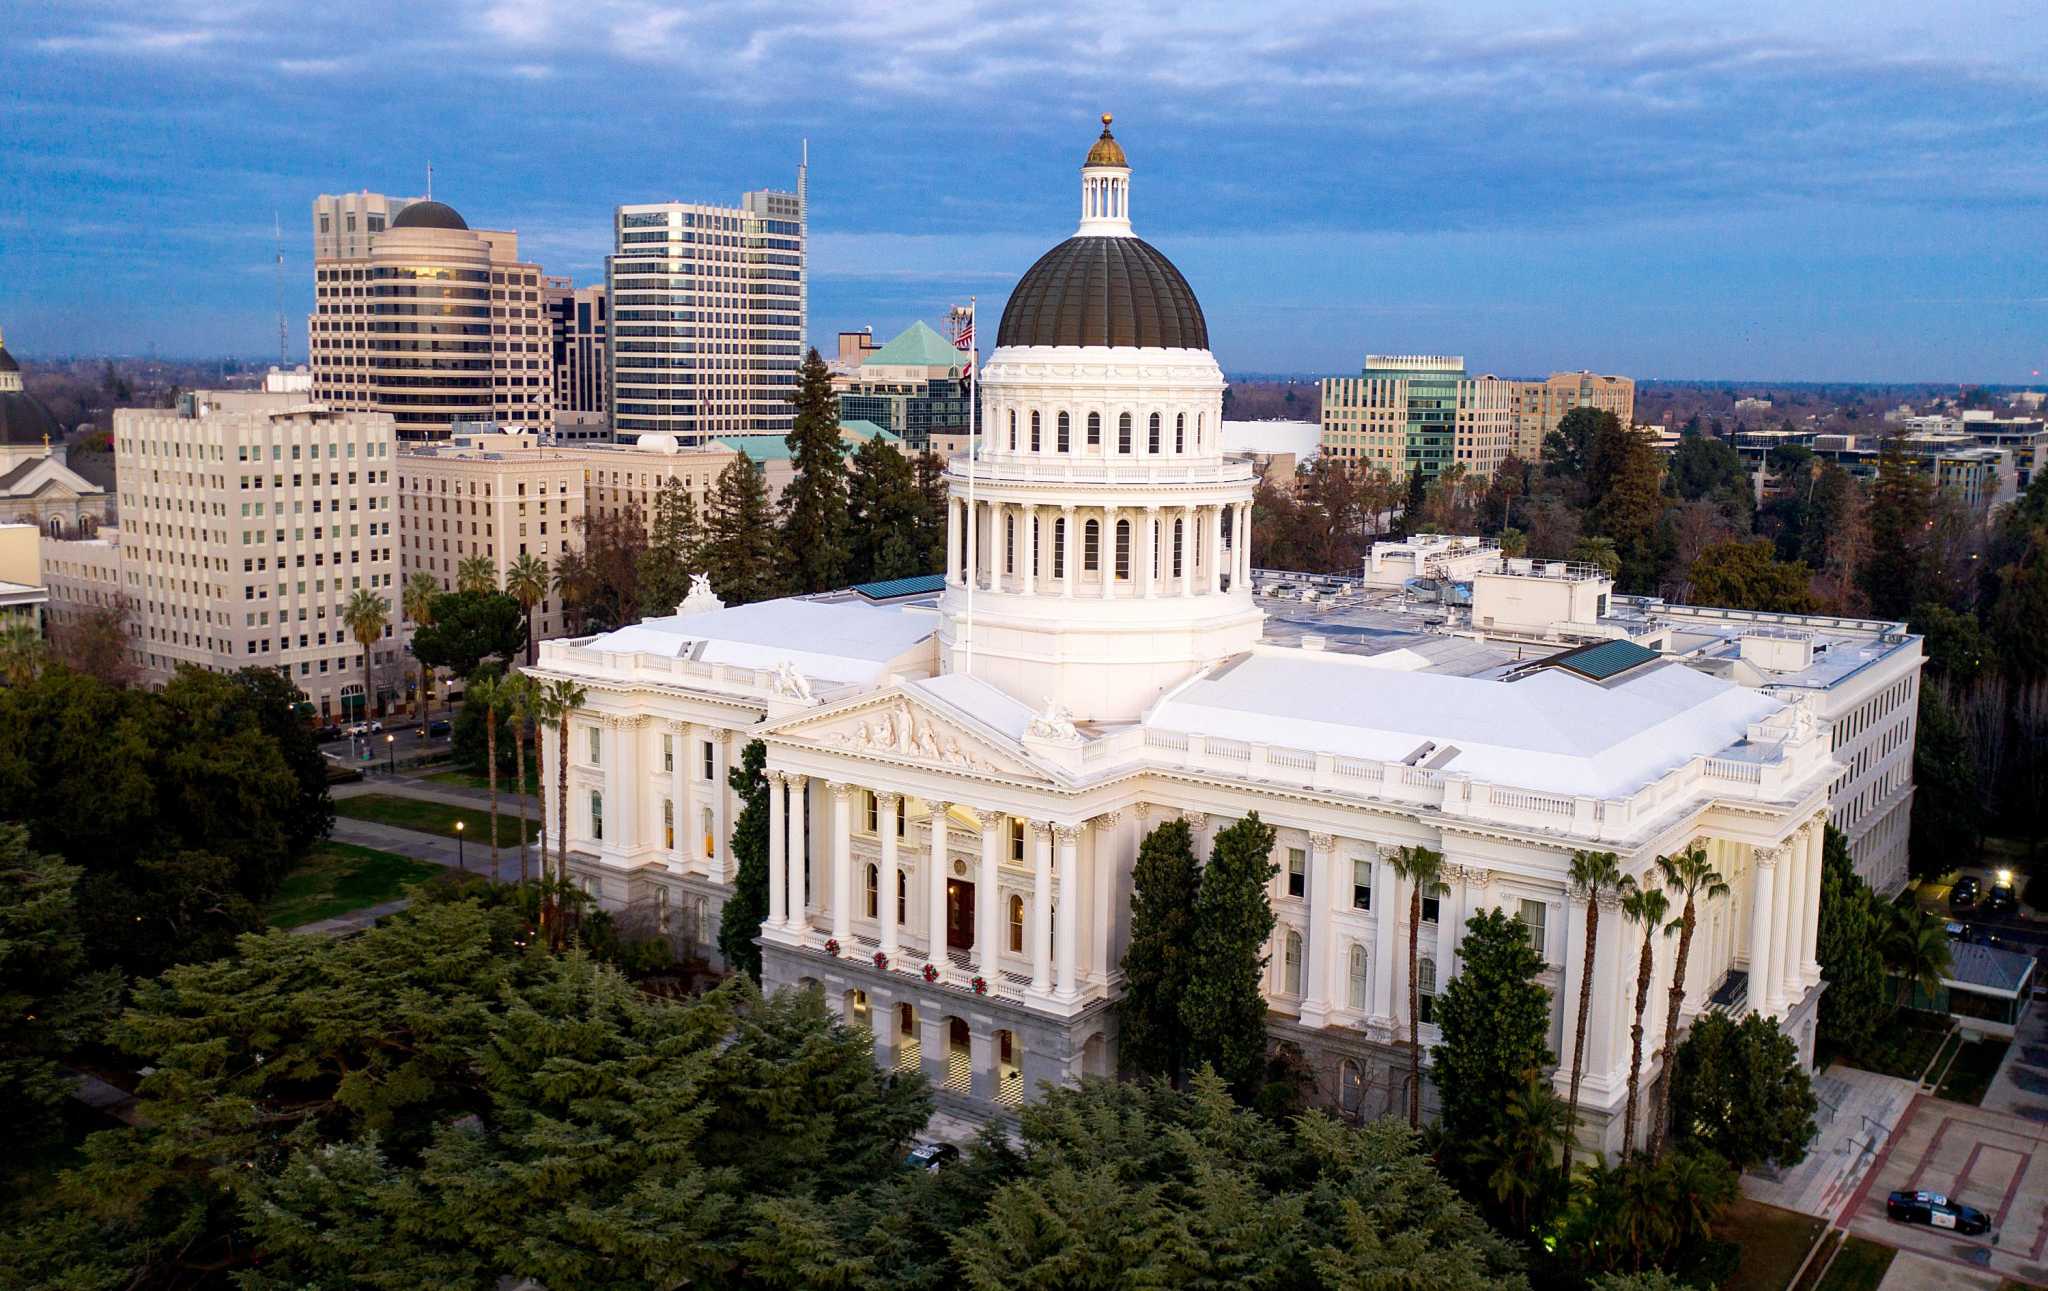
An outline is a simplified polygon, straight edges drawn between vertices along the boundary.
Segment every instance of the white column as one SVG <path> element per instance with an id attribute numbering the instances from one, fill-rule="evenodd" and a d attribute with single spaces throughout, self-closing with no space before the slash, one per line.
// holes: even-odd
<path id="1" fill-rule="evenodd" d="M 1373 979 L 1373 1019 L 1391 1027 L 1394 1014 L 1393 993 L 1397 932 L 1397 914 L 1403 899 L 1398 878 L 1388 858 L 1386 848 L 1375 846 L 1372 898 L 1374 904 L 1375 936 Z"/>
<path id="2" fill-rule="evenodd" d="M 877 829 L 880 836 L 880 850 L 881 856 L 877 900 L 880 923 L 880 949 L 893 963 L 899 951 L 898 908 L 897 902 L 899 866 L 897 828 L 902 805 L 901 796 L 891 792 L 876 791 Z"/>
<path id="3" fill-rule="evenodd" d="M 1627 921 L 1622 911 L 1619 896 L 1612 892 L 1602 895 L 1595 950 L 1595 984 L 1589 1022 L 1585 1071 L 1589 1074 L 1614 1072 L 1619 1062 L 1622 1019 L 1631 1018 L 1637 965 L 1630 951 Z M 1575 1020 L 1577 1004 L 1575 989 L 1570 1002 Z"/>
<path id="4" fill-rule="evenodd" d="M 1786 967 L 1791 958 L 1791 930 L 1799 925 L 1793 921 L 1793 881 L 1798 859 L 1796 846 L 1780 846 L 1778 850 L 1780 862 L 1776 880 L 1771 922 L 1770 971 L 1771 990 L 1776 1012 L 1781 1015 L 1793 999 L 1785 987 Z"/>
<path id="5" fill-rule="evenodd" d="M 623 718 L 609 721 L 613 736 L 611 765 L 607 767 L 607 827 L 611 831 L 608 848 L 623 856 L 631 853 L 636 848 L 638 804 L 638 718 Z"/>
<path id="6" fill-rule="evenodd" d="M 688 724 L 671 721 L 669 728 L 672 757 L 670 769 L 670 794 L 674 827 L 670 859 L 672 863 L 686 864 L 692 852 L 689 842 L 694 826 L 689 813 L 687 783 L 691 740 Z"/>
<path id="7" fill-rule="evenodd" d="M 950 585 L 964 586 L 964 579 L 960 576 L 964 567 L 961 548 L 962 534 L 961 517 L 967 504 L 962 500 L 953 500 L 948 504 L 947 525 L 947 580 Z"/>
<path id="8" fill-rule="evenodd" d="M 836 783 L 831 788 L 833 799 L 833 865 L 830 901 L 832 937 L 839 942 L 841 953 L 849 953 L 851 946 L 851 823 L 852 797 L 858 790 L 850 784 Z"/>
<path id="9" fill-rule="evenodd" d="M 1052 966 L 1048 932 L 1048 922 L 1052 897 L 1052 839 L 1051 826 L 1044 822 L 1030 822 L 1034 851 L 1034 897 L 1030 914 L 1028 936 L 1032 967 L 1032 989 L 1039 994 L 1049 992 L 1052 986 Z"/>
<path id="10" fill-rule="evenodd" d="M 1155 594 L 1154 568 L 1156 563 L 1158 508 L 1149 506 L 1143 509 L 1139 523 L 1141 534 L 1134 534 L 1134 557 L 1141 561 L 1138 573 L 1140 581 L 1140 596 L 1150 600 Z"/>
<path id="11" fill-rule="evenodd" d="M 1061 597 L 1072 599 L 1078 580 L 1078 567 L 1080 563 L 1080 545 L 1075 523 L 1075 508 L 1071 504 L 1061 507 L 1061 521 L 1062 535 L 1057 541 L 1056 550 L 1060 551 L 1061 569 Z"/>
<path id="12" fill-rule="evenodd" d="M 780 771 L 768 771 L 766 775 L 769 810 L 769 896 L 768 924 L 779 927 L 787 924 L 788 867 L 785 842 L 784 776 Z"/>
<path id="13" fill-rule="evenodd" d="M 1182 597 L 1194 595 L 1196 586 L 1195 576 L 1197 565 L 1197 512 L 1193 506 L 1181 507 L 1181 574 L 1176 593 Z"/>
<path id="14" fill-rule="evenodd" d="M 1772 848 L 1754 848 L 1752 861 L 1753 889 L 1751 905 L 1751 941 L 1749 957 L 1749 999 L 1753 1011 L 1766 1014 L 1770 1013 L 1774 993 L 1771 987 L 1771 980 L 1774 890 L 1779 851 Z"/>
<path id="15" fill-rule="evenodd" d="M 808 778 L 801 775 L 787 775 L 790 799 L 790 841 L 787 861 L 788 877 L 787 924 L 793 931 L 802 932 L 809 929 L 806 892 L 811 863 L 810 830 L 808 811 Z M 822 889 L 822 882 L 812 877 L 809 881 Z"/>
<path id="16" fill-rule="evenodd" d="M 1332 927 L 1337 888 L 1335 871 L 1338 863 L 1335 851 L 1335 838 L 1326 834 L 1311 834 L 1308 877 L 1309 929 L 1305 952 L 1307 956 L 1306 992 L 1300 1015 L 1301 1024 L 1308 1026 L 1325 1025 L 1332 1004 L 1330 980 L 1335 969 Z"/>
<path id="17" fill-rule="evenodd" d="M 1438 896 L 1438 917 L 1436 963 L 1436 986 L 1439 993 L 1454 974 L 1456 942 L 1458 933 L 1460 898 L 1463 885 L 1463 869 L 1457 865 L 1446 863 L 1442 868 L 1442 881 L 1447 889 Z"/>
<path id="18" fill-rule="evenodd" d="M 1030 504 L 1018 507 L 1018 529 L 1017 548 L 1021 579 L 1021 592 L 1027 596 L 1034 595 L 1036 587 L 1036 508 Z"/>
<path id="19" fill-rule="evenodd" d="M 1006 817 L 987 809 L 977 809 L 976 814 L 980 822 L 980 862 L 977 886 L 975 945 L 975 961 L 978 972 L 993 987 L 997 979 L 1000 950 L 999 942 L 1001 910 L 999 866 Z"/>
<path id="20" fill-rule="evenodd" d="M 704 859 L 703 830 L 699 819 L 696 787 L 697 771 L 702 762 L 699 747 L 700 729 L 688 723 L 678 723 L 676 727 L 678 744 L 677 781 L 679 787 L 678 854 L 686 868 L 703 871 L 708 868 Z"/>
<path id="21" fill-rule="evenodd" d="M 1057 971 L 1057 997 L 1065 1001 L 1077 1000 L 1079 992 L 1077 948 L 1080 901 L 1078 843 L 1083 826 L 1059 825 L 1054 830 L 1058 843 L 1058 916 L 1055 927 Z"/>
<path id="22" fill-rule="evenodd" d="M 930 819 L 931 843 L 927 880 L 928 928 L 926 960 L 944 970 L 947 965 L 947 903 L 949 822 L 947 817 L 951 804 L 943 802 L 932 802 Z"/>
<path id="23" fill-rule="evenodd" d="M 729 806 L 729 773 L 731 766 L 731 730 L 719 727 L 714 736 L 714 775 L 709 797 L 713 812 L 713 859 L 709 871 L 716 879 L 729 880 L 732 868 L 730 857 L 730 832 L 732 816 Z"/>
<path id="24" fill-rule="evenodd" d="M 1557 1002 L 1562 1020 L 1557 1074 L 1561 1087 L 1567 1087 L 1576 1037 L 1576 1020 L 1582 985 L 1589 902 L 1576 891 L 1568 888 L 1565 901 L 1566 924 L 1560 987 Z M 1594 1036 L 1589 1025 L 1588 1043 Z"/>
<path id="25" fill-rule="evenodd" d="M 1807 986 L 1820 981 L 1820 970 L 1817 960 L 1818 909 L 1824 874 L 1826 814 L 1822 812 L 1815 815 L 1809 822 L 1809 852 L 1808 856 L 1806 898 L 1801 910 L 1802 924 L 1800 972 L 1802 981 Z"/>
<path id="26" fill-rule="evenodd" d="M 1239 535 L 1237 586 L 1242 590 L 1249 591 L 1251 584 L 1252 558 L 1251 525 L 1252 504 L 1247 501 L 1239 505 L 1236 531 Z"/>
<path id="27" fill-rule="evenodd" d="M 1208 558 L 1207 571 L 1207 590 L 1210 595 L 1220 594 L 1223 565 L 1222 530 L 1222 508 L 1219 504 L 1203 508 L 1207 515 L 1206 526 L 1208 537 L 1205 547 Z"/>
<path id="28" fill-rule="evenodd" d="M 1098 567 L 1101 578 L 1100 596 L 1104 599 L 1110 599 L 1114 594 L 1116 551 L 1116 532 L 1117 510 L 1113 507 L 1103 507 L 1098 544 Z"/>
<path id="29" fill-rule="evenodd" d="M 1804 994 L 1803 964 L 1803 908 L 1806 901 L 1806 854 L 1809 832 L 1802 828 L 1793 833 L 1787 840 L 1787 865 L 1785 877 L 1787 930 L 1780 953 L 1779 988 L 1789 1007 Z"/>

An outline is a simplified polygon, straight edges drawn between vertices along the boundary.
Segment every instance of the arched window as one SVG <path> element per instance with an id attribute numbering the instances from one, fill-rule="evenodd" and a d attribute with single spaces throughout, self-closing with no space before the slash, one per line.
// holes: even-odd
<path id="1" fill-rule="evenodd" d="M 1118 453 L 1129 455 L 1132 451 L 1132 432 L 1133 426 L 1131 413 L 1125 412 L 1119 415 Z"/>
<path id="2" fill-rule="evenodd" d="M 1101 442 L 1101 417 L 1099 412 L 1091 411 L 1087 417 L 1087 444 L 1091 447 L 1099 446 Z"/>
<path id="3" fill-rule="evenodd" d="M 716 837 L 713 822 L 713 811 L 707 807 L 701 810 L 701 832 L 703 839 L 704 854 L 706 858 L 716 858 Z"/>
<path id="4" fill-rule="evenodd" d="M 1053 522 L 1052 578 L 1065 578 L 1064 558 L 1065 554 L 1066 520 L 1062 518 Z"/>
<path id="5" fill-rule="evenodd" d="M 1120 520 L 1116 524 L 1115 537 L 1114 576 L 1119 579 L 1128 580 L 1130 576 L 1131 540 L 1131 528 L 1129 520 Z"/>
<path id="6" fill-rule="evenodd" d="M 1090 518 L 1084 523 L 1083 542 L 1083 571 L 1095 571 L 1100 569 L 1100 533 L 1099 522 Z"/>
<path id="7" fill-rule="evenodd" d="M 591 839 L 599 841 L 604 838 L 603 798 L 601 792 L 593 791 L 589 795 L 589 802 L 591 829 Z"/>
<path id="8" fill-rule="evenodd" d="M 1355 943 L 1349 948 L 1348 967 L 1348 1002 L 1351 1009 L 1362 1010 L 1368 1008 L 1367 981 L 1367 956 L 1365 946 Z"/>
<path id="9" fill-rule="evenodd" d="M 48 522 L 49 537 L 61 540 L 64 536 L 64 523 L 61 517 L 53 517 Z"/>
<path id="10" fill-rule="evenodd" d="M 1174 452 L 1178 454 L 1185 452 L 1185 414 L 1176 414 L 1175 429 L 1175 445 Z"/>
<path id="11" fill-rule="evenodd" d="M 1195 444 L 1198 451 L 1201 449 L 1204 437 L 1203 433 L 1204 425 L 1204 414 L 1198 412 L 1195 439 Z"/>
<path id="12" fill-rule="evenodd" d="M 1014 953 L 1022 953 L 1024 946 L 1024 905 L 1020 897 L 1014 895 L 1010 898 L 1008 911 L 1009 935 L 1009 949 Z"/>
<path id="13" fill-rule="evenodd" d="M 1147 453 L 1157 455 L 1161 449 L 1161 415 L 1155 411 L 1149 417 L 1148 440 Z"/>
<path id="14" fill-rule="evenodd" d="M 669 889 L 664 886 L 656 888 L 657 902 L 657 930 L 665 935 L 670 930 L 671 914 L 671 895 Z"/>
<path id="15" fill-rule="evenodd" d="M 1070 452 L 1070 417 L 1067 412 L 1062 411 L 1057 414 L 1057 426 L 1055 451 L 1062 453 Z"/>
<path id="16" fill-rule="evenodd" d="M 1037 410 L 1033 410 L 1030 415 L 1029 440 L 1030 451 L 1034 453 L 1039 452 L 1041 448 L 1041 425 L 1040 414 Z"/>
<path id="17" fill-rule="evenodd" d="M 1418 961 L 1416 984 L 1418 1016 L 1422 1022 L 1433 1022 L 1434 998 L 1436 991 L 1436 966 L 1433 959 L 1425 957 Z"/>
<path id="18" fill-rule="evenodd" d="M 896 902 L 897 908 L 896 917 L 899 924 L 905 924 L 909 921 L 907 896 L 908 886 L 908 872 L 899 868 L 897 875 L 897 887 Z"/>
<path id="19" fill-rule="evenodd" d="M 1005 545 L 1004 556 L 1005 572 L 1015 573 L 1016 516 L 1006 514 L 1005 523 Z"/>
<path id="20" fill-rule="evenodd" d="M 1340 1110 L 1347 1116 L 1355 1118 L 1361 1114 L 1364 1095 L 1364 1083 L 1361 1068 L 1356 1061 L 1346 1058 L 1340 1061 Z"/>
<path id="21" fill-rule="evenodd" d="M 673 850 L 675 845 L 674 834 L 674 804 L 672 799 L 663 798 L 662 816 L 666 849 Z M 662 889 L 663 896 L 666 897 L 666 889 Z"/>
<path id="22" fill-rule="evenodd" d="M 1015 452 L 1018 447 L 1018 427 L 1016 411 L 1014 409 L 1009 411 L 1008 418 L 1009 440 L 1009 450 Z"/>
<path id="23" fill-rule="evenodd" d="M 1183 539 L 1184 521 L 1176 519 L 1173 523 L 1172 532 L 1171 576 L 1177 578 L 1182 576 Z"/>
<path id="24" fill-rule="evenodd" d="M 865 869 L 865 912 L 868 918 L 877 918 L 879 912 L 878 897 L 879 879 L 877 866 L 871 863 Z"/>
<path id="25" fill-rule="evenodd" d="M 1302 973 L 1302 941 L 1298 932 L 1290 930 L 1286 934 L 1284 946 L 1284 989 L 1288 994 L 1301 995 L 1303 990 Z"/>

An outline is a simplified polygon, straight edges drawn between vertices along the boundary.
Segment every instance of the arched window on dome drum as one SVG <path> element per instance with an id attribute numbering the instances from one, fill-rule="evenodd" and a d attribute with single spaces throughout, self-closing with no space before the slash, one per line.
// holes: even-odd
<path id="1" fill-rule="evenodd" d="M 1009 940 L 1009 950 L 1014 953 L 1022 953 L 1024 945 L 1024 907 L 1021 898 L 1013 895 L 1010 899 L 1008 908 Z"/>
<path id="2" fill-rule="evenodd" d="M 1184 522 L 1180 520 L 1173 521 L 1172 540 L 1171 576 L 1177 578 L 1182 575 L 1183 536 Z"/>
<path id="3" fill-rule="evenodd" d="M 1041 447 L 1041 430 L 1040 413 L 1034 409 L 1030 415 L 1030 436 L 1029 443 L 1030 451 L 1034 453 L 1039 452 Z"/>
<path id="4" fill-rule="evenodd" d="M 1082 567 L 1084 571 L 1095 571 L 1100 569 L 1100 533 L 1099 522 L 1093 519 L 1085 521 L 1083 536 L 1083 563 Z"/>
<path id="5" fill-rule="evenodd" d="M 1175 453 L 1183 453 L 1185 449 L 1185 414 L 1176 414 L 1175 429 Z"/>
<path id="6" fill-rule="evenodd" d="M 1161 446 L 1161 415 L 1155 412 L 1150 415 L 1149 421 L 1148 442 L 1147 453 L 1154 455 L 1160 454 Z"/>
<path id="7" fill-rule="evenodd" d="M 1101 417 L 1099 412 L 1091 411 L 1087 417 L 1087 446 L 1094 447 L 1101 445 Z"/>
<path id="8" fill-rule="evenodd" d="M 1065 555 L 1066 521 L 1062 518 L 1054 521 L 1053 528 L 1052 569 L 1052 577 L 1062 579 L 1065 575 L 1064 559 Z"/>
<path id="9" fill-rule="evenodd" d="M 1015 410 L 1011 410 L 1008 415 L 1009 441 L 1009 450 L 1015 452 L 1018 447 L 1018 429 L 1017 416 Z"/>
<path id="10" fill-rule="evenodd" d="M 1004 566 L 1006 573 L 1016 573 L 1015 559 L 1016 519 L 1014 515 L 1006 516 L 1005 525 Z"/>
<path id="11" fill-rule="evenodd" d="M 1130 413 L 1126 412 L 1119 415 L 1118 453 L 1127 455 L 1132 452 L 1132 418 Z"/>
<path id="12" fill-rule="evenodd" d="M 1057 414 L 1056 452 L 1065 453 L 1070 452 L 1070 417 L 1067 412 L 1062 411 Z"/>
<path id="13" fill-rule="evenodd" d="M 1204 414 L 1198 413 L 1197 418 L 1195 444 L 1198 451 L 1202 448 L 1204 436 Z"/>
<path id="14" fill-rule="evenodd" d="M 1130 579 L 1131 528 L 1129 520 L 1119 520 L 1116 525 L 1115 536 L 1114 576 L 1119 579 L 1126 580 Z"/>

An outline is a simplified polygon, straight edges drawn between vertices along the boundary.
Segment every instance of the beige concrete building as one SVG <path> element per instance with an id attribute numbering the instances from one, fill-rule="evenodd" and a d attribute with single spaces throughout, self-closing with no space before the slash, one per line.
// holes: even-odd
<path id="1" fill-rule="evenodd" d="M 419 197 L 396 197 L 364 191 L 335 195 L 321 195 L 315 199 L 313 210 L 315 260 L 332 259 L 359 259 L 369 256 L 371 238 L 385 231 L 394 218 L 408 206 L 427 199 Z"/>
<path id="2" fill-rule="evenodd" d="M 1556 372 L 1541 380 L 1522 380 L 1510 382 L 1515 430 L 1515 452 L 1525 460 L 1534 461 L 1540 458 L 1543 439 L 1566 413 L 1577 407 L 1587 407 L 1612 412 L 1625 428 L 1633 424 L 1635 381 L 1625 376 L 1601 375 L 1584 370 L 1577 372 Z"/>
<path id="3" fill-rule="evenodd" d="M 1468 375 L 1462 357 L 1425 355 L 1368 355 L 1359 377 L 1328 378 L 1321 382 L 1321 451 L 1354 467 L 1378 467 L 1400 476 L 1419 468 L 1425 478 L 1434 478 L 1453 465 L 1462 465 L 1469 477 L 1489 476 L 1514 445 L 1511 382 L 1488 375 Z"/>
<path id="4" fill-rule="evenodd" d="M 106 527 L 90 538 L 47 539 L 42 542 L 41 567 L 48 591 L 47 620 L 53 632 L 74 624 L 92 611 L 128 604 L 122 572 L 119 529 Z M 140 667 L 142 652 L 138 643 L 131 643 L 131 661 Z M 138 629 L 131 616 L 130 631 Z"/>
<path id="5" fill-rule="evenodd" d="M 376 412 L 335 410 L 307 403 L 299 394 L 201 392 L 185 395 L 177 411 L 119 410 L 114 414 L 117 481 L 125 521 L 118 545 L 119 588 L 130 599 L 138 665 L 146 682 L 161 685 L 181 663 L 223 672 L 253 666 L 274 667 L 297 684 L 317 713 L 334 717 L 362 706 L 364 655 L 340 615 L 357 588 L 371 589 L 391 603 L 391 623 L 372 657 L 373 706 L 381 707 L 398 692 L 404 659 L 398 592 L 396 437 L 392 416 Z"/>
<path id="6" fill-rule="evenodd" d="M 50 595 L 42 567 L 40 532 L 33 524 L 0 523 L 0 629 L 26 624 L 38 632 L 42 631 Z"/>
<path id="7" fill-rule="evenodd" d="M 316 257 L 316 307 L 308 328 L 314 399 L 338 410 L 389 413 L 404 440 L 444 439 L 458 421 L 544 428 L 553 424 L 554 392 L 551 329 L 542 297 L 540 266 L 519 260 L 516 233 L 471 229 L 456 211 L 442 203 L 427 200 L 405 203 L 379 232 L 362 234 L 362 252 Z M 322 205 L 336 200 L 324 196 L 315 200 L 315 223 L 334 214 Z M 353 251 L 357 244 L 336 233 L 326 236 L 339 250 Z M 376 194 L 352 198 L 365 204 Z"/>

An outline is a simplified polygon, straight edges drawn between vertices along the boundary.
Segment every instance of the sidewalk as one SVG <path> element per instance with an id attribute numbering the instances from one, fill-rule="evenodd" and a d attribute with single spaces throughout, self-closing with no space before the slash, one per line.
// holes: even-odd
<path id="1" fill-rule="evenodd" d="M 1980 1104 L 1984 1108 L 2009 1113 L 2037 1123 L 2048 1123 L 2048 1003 L 2033 1001 L 2019 1026 L 2002 1064 Z"/>
<path id="2" fill-rule="evenodd" d="M 329 796 L 339 799 L 375 794 L 380 794 L 442 803 L 448 805 L 488 809 L 491 795 L 487 789 L 430 782 L 401 774 L 395 777 L 378 772 L 359 782 L 333 786 Z M 501 787 L 498 797 L 500 814 L 516 823 L 521 800 L 525 801 L 529 822 L 537 820 L 539 813 L 538 799 L 532 796 L 516 795 Z"/>
<path id="3" fill-rule="evenodd" d="M 491 870 L 488 843 L 467 839 L 459 845 L 456 840 L 373 822 L 336 816 L 331 835 L 334 840 L 391 852 L 451 868 L 457 868 L 459 854 L 467 871 L 491 876 L 501 881 L 516 882 L 520 875 L 519 851 L 516 841 L 500 847 L 498 867 L 494 875 Z M 530 873 L 538 874 L 538 856 L 528 862 Z"/>

